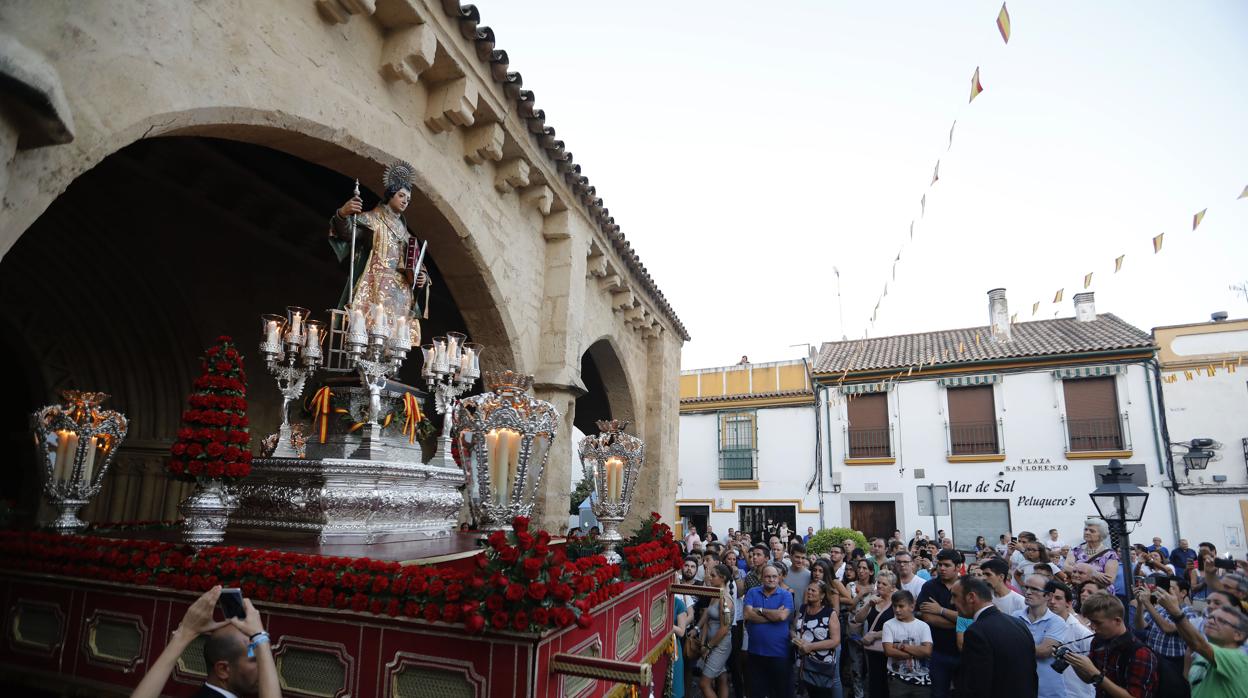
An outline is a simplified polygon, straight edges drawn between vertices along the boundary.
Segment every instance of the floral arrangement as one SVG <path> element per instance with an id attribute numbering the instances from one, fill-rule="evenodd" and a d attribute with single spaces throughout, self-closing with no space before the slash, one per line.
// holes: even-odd
<path id="1" fill-rule="evenodd" d="M 637 531 L 622 543 L 622 556 L 627 563 L 630 579 L 646 579 L 681 568 L 682 558 L 679 546 L 675 542 L 672 530 L 662 521 L 658 512 L 651 512 L 648 518 L 642 522 Z"/>
<path id="2" fill-rule="evenodd" d="M 226 546 L 210 547 L 197 552 L 166 542 L 20 532 L 0 532 L 0 568 L 202 592 L 217 584 L 240 587 L 246 596 L 257 600 L 461 624 L 472 634 L 490 629 L 535 632 L 572 626 L 589 627 L 593 622 L 592 608 L 621 592 L 625 581 L 650 578 L 679 566 L 679 551 L 654 514 L 647 527 L 654 539 L 626 548 L 627 568 L 608 563 L 601 554 L 569 561 L 561 545 L 552 545 L 547 531 L 531 532 L 528 518 L 516 517 L 512 533 L 494 532 L 473 568 L 465 569 L 401 564 L 364 558 L 331 557 Z"/>
<path id="3" fill-rule="evenodd" d="M 246 397 L 246 380 L 242 358 L 229 336 L 220 336 L 215 345 L 207 349 L 201 360 L 202 374 L 193 383 L 194 391 L 188 399 L 188 408 L 182 415 L 183 427 L 179 430 L 167 464 L 168 473 L 178 479 L 188 481 L 219 479 L 229 481 L 246 477 L 251 469 L 250 439 Z"/>

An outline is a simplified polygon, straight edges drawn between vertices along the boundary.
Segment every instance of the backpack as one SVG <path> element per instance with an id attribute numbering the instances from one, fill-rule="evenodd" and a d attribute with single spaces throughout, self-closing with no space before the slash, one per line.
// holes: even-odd
<path id="1" fill-rule="evenodd" d="M 1135 637 L 1130 636 L 1130 649 L 1125 649 L 1119 656 L 1117 668 L 1117 675 L 1122 676 L 1128 675 L 1128 665 L 1131 659 L 1141 648 L 1153 656 L 1158 669 L 1159 678 L 1155 696 L 1167 698 L 1190 698 L 1190 686 L 1181 672 L 1175 669 L 1171 663 L 1155 653 L 1152 649 L 1138 641 Z"/>

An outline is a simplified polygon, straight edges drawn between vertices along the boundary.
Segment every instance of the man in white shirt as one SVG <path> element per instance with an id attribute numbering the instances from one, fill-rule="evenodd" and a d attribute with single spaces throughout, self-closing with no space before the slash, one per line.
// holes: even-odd
<path id="1" fill-rule="evenodd" d="M 1025 623 L 1035 642 L 1035 657 L 1038 682 L 1038 698 L 1065 698 L 1066 691 L 1060 674 L 1052 669 L 1054 648 L 1064 642 L 1067 632 L 1066 621 L 1048 608 L 1047 579 L 1042 576 L 1033 574 L 1023 579 L 1023 587 L 1026 592 L 1025 599 L 1026 608 L 1013 616 Z"/>
<path id="2" fill-rule="evenodd" d="M 1051 552 L 1058 552 L 1067 545 L 1060 539 L 1058 530 L 1055 528 L 1049 530 L 1049 537 L 1044 543 L 1045 547 Z"/>
<path id="3" fill-rule="evenodd" d="M 695 548 L 701 545 L 701 539 L 695 526 L 691 525 L 690 524 L 689 531 L 684 540 L 685 544 L 685 554 L 691 554 L 694 552 Z"/>
<path id="4" fill-rule="evenodd" d="M 1067 630 L 1063 642 L 1072 651 L 1086 656 L 1090 651 L 1093 634 L 1091 629 L 1084 625 L 1073 609 L 1074 594 L 1071 588 L 1065 584 L 1051 579 L 1045 584 L 1049 608 L 1065 622 Z M 1072 670 L 1067 669 L 1062 675 L 1066 691 L 1066 698 L 1094 698 L 1096 690 L 1094 685 L 1086 683 Z"/>
<path id="5" fill-rule="evenodd" d="M 833 573 L 837 581 L 843 581 L 846 565 L 844 549 L 839 546 L 833 546 L 829 551 L 830 560 L 832 564 Z"/>
<path id="6" fill-rule="evenodd" d="M 1000 612 L 1012 616 L 1026 608 L 1025 600 L 1022 596 L 1008 587 L 1006 582 L 1008 578 L 1009 568 L 1006 562 L 999 558 L 992 558 L 982 562 L 980 568 L 984 575 L 984 581 L 988 583 L 993 590 L 994 597 L 992 601 Z"/>
<path id="7" fill-rule="evenodd" d="M 915 566 L 912 555 L 907 551 L 902 550 L 893 557 L 898 575 L 898 585 L 900 589 L 905 589 L 917 598 L 926 580 L 915 575 Z"/>

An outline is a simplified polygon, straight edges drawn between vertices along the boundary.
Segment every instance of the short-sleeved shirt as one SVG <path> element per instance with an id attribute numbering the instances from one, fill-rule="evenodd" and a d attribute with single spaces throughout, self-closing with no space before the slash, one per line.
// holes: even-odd
<path id="1" fill-rule="evenodd" d="M 1025 608 L 1013 616 L 1023 621 L 1032 635 L 1034 644 L 1038 645 L 1046 639 L 1052 639 L 1058 643 L 1065 642 L 1069 630 L 1065 621 L 1049 609 L 1039 620 L 1033 621 Z M 1066 689 L 1061 674 L 1052 670 L 1053 658 L 1037 658 L 1038 690 L 1038 698 L 1066 698 Z"/>
<path id="2" fill-rule="evenodd" d="M 1239 650 L 1211 645 L 1214 653 L 1214 665 L 1199 653 L 1194 655 L 1188 677 L 1192 690 L 1192 698 L 1218 698 L 1247 695 L 1248 691 L 1248 656 Z"/>
<path id="3" fill-rule="evenodd" d="M 917 619 L 904 623 L 894 617 L 883 624 L 883 643 L 889 643 L 895 646 L 908 645 L 915 646 L 932 643 L 931 627 L 926 623 Z M 929 668 L 929 659 L 913 657 L 900 658 L 887 657 L 887 676 L 912 685 L 930 685 Z"/>
<path id="4" fill-rule="evenodd" d="M 916 609 L 929 600 L 935 601 L 943 607 L 956 611 L 951 590 L 937 577 L 924 583 L 916 604 Z M 943 654 L 956 656 L 960 654 L 956 641 L 956 631 L 952 628 L 941 628 L 932 626 L 930 630 L 932 637 L 934 652 Z"/>
<path id="5" fill-rule="evenodd" d="M 1026 605 L 1025 599 L 1017 592 L 1011 590 L 1004 596 L 998 597 L 994 595 L 992 602 L 999 611 L 1007 615 L 1017 615 L 1018 612 L 1025 611 Z"/>
<path id="6" fill-rule="evenodd" d="M 922 590 L 923 585 L 926 583 L 926 580 L 916 575 L 908 582 L 902 582 L 898 579 L 898 584 L 900 588 L 908 591 L 917 599 Z"/>
<path id="7" fill-rule="evenodd" d="M 784 585 L 791 589 L 795 600 L 798 602 L 804 602 L 806 589 L 810 582 L 811 574 L 810 569 L 805 569 L 798 571 L 790 568 L 784 578 Z"/>
<path id="8" fill-rule="evenodd" d="M 1077 617 L 1072 612 L 1066 620 L 1066 634 L 1064 640 L 1072 651 L 1085 655 L 1089 653 L 1093 635 L 1092 631 L 1081 623 Z M 1068 670 L 1062 674 L 1063 680 L 1066 687 L 1066 698 L 1094 698 L 1097 689 L 1092 685 L 1084 682 L 1074 670 Z"/>
<path id="9" fill-rule="evenodd" d="M 804 642 L 809 643 L 827 641 L 830 630 L 831 619 L 833 618 L 831 607 L 825 605 L 816 614 L 808 614 L 804 606 L 798 618 L 796 629 Z M 835 648 L 812 651 L 808 656 L 820 662 L 831 663 L 835 658 Z"/>
<path id="10" fill-rule="evenodd" d="M 1116 552 L 1111 549 L 1101 549 L 1094 555 L 1088 555 L 1086 544 L 1075 547 L 1071 552 L 1071 558 L 1075 563 L 1086 562 L 1099 572 L 1103 574 L 1109 561 L 1121 561 Z M 1115 588 L 1115 593 L 1122 593 L 1123 566 L 1119 564 L 1116 578 L 1114 582 Z"/>
<path id="11" fill-rule="evenodd" d="M 789 624 L 785 621 L 763 622 L 746 622 L 746 629 L 749 635 L 748 652 L 759 656 L 778 657 L 788 657 L 790 653 Z M 762 586 L 748 589 L 744 598 L 744 605 L 758 610 L 787 608 L 792 615 L 794 609 L 792 596 L 786 589 L 778 588 L 769 596 L 764 594 Z"/>

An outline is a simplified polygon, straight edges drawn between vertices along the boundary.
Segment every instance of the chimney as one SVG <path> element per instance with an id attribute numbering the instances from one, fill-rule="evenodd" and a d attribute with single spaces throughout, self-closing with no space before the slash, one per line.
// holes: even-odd
<path id="1" fill-rule="evenodd" d="M 992 338 L 996 341 L 1007 342 L 1011 340 L 1011 329 L 1005 288 L 997 288 L 989 291 L 990 330 Z"/>
<path id="2" fill-rule="evenodd" d="M 1225 322 L 1228 317 L 1228 313 L 1225 311 L 1217 311 L 1211 314 L 1211 320 L 1214 322 Z"/>
<path id="3" fill-rule="evenodd" d="M 1093 292 L 1076 293 L 1073 298 L 1075 311 L 1075 320 L 1082 322 L 1088 322 L 1096 320 L 1096 313 Z"/>

